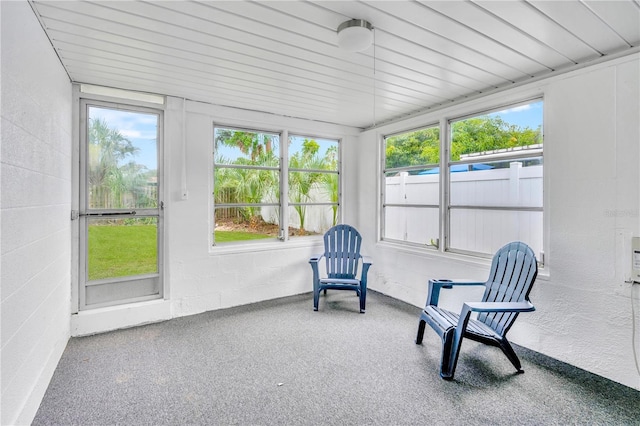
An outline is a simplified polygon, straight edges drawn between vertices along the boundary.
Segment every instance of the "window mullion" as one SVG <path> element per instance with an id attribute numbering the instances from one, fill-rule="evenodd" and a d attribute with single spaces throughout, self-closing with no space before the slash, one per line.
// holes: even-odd
<path id="1" fill-rule="evenodd" d="M 450 184 L 449 163 L 451 139 L 450 128 L 450 124 L 446 118 L 440 119 L 440 139 L 441 143 L 440 156 L 440 230 L 440 241 L 438 245 L 438 250 L 442 252 L 446 251 L 448 247 L 450 225 L 449 227 L 450 219 L 449 221 Z"/>
<path id="2" fill-rule="evenodd" d="M 280 234 L 279 238 L 283 241 L 288 241 L 289 237 L 288 233 L 289 225 L 289 179 L 288 175 L 289 171 L 289 156 L 288 152 L 289 148 L 289 137 L 288 130 L 282 130 L 282 142 L 280 152 L 281 157 L 280 160 L 280 204 Z"/>

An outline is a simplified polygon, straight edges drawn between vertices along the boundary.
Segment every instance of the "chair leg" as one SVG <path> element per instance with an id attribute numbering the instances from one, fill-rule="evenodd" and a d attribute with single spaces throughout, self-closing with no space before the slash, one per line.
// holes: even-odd
<path id="1" fill-rule="evenodd" d="M 453 350 L 454 336 L 455 328 L 451 328 L 446 330 L 442 337 L 442 348 L 441 367 L 440 376 L 445 380 L 453 380 L 454 375 L 455 371 L 455 367 L 457 363 L 457 356 L 454 357 L 452 352 Z M 459 344 L 458 347 L 459 350 Z"/>
<path id="2" fill-rule="evenodd" d="M 500 347 L 504 353 L 516 369 L 518 373 L 524 373 L 524 371 L 521 367 L 521 364 L 519 359 L 512 347 L 508 341 L 504 336 L 500 342 Z"/>
<path id="3" fill-rule="evenodd" d="M 366 297 L 366 287 L 362 287 L 358 292 L 360 303 L 360 313 L 365 313 Z"/>
<path id="4" fill-rule="evenodd" d="M 314 311 L 318 311 L 319 302 L 320 290 L 315 288 L 314 288 L 313 301 L 314 307 Z"/>
<path id="5" fill-rule="evenodd" d="M 417 345 L 422 344 L 425 328 L 426 324 L 425 320 L 421 318 L 419 322 L 419 325 L 417 335 L 415 342 Z"/>
<path id="6" fill-rule="evenodd" d="M 446 380 L 453 380 L 454 375 L 464 334 L 468 324 L 471 312 L 471 308 L 465 303 L 458 320 L 458 323 L 455 328 L 450 328 L 445 331 L 443 338 L 443 367 L 441 373 L 441 377 Z M 444 364 L 444 359 L 448 359 L 448 364 Z"/>

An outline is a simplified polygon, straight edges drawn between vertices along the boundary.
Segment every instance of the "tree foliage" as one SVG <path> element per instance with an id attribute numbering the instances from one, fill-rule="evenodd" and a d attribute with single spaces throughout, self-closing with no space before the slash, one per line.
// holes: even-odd
<path id="1" fill-rule="evenodd" d="M 216 149 L 221 145 L 225 146 L 238 148 L 240 152 L 249 157 L 252 162 L 259 162 L 265 156 L 273 155 L 272 142 L 270 135 L 260 133 L 240 131 L 225 129 L 216 129 L 215 145 Z"/>
<path id="2" fill-rule="evenodd" d="M 145 194 L 144 189 L 148 179 L 146 166 L 134 162 L 134 158 L 139 150 L 130 140 L 126 138 L 116 129 L 109 127 L 105 119 L 89 119 L 88 142 L 89 158 L 87 175 L 90 193 L 90 201 L 92 207 L 113 208 L 132 207 L 143 205 L 149 207 L 152 202 Z"/>
<path id="3" fill-rule="evenodd" d="M 482 116 L 454 122 L 451 126 L 452 131 L 451 146 L 451 160 L 455 161 L 459 160 L 461 155 L 542 143 L 542 136 L 540 126 L 536 129 L 524 128 L 508 123 L 498 116 Z M 439 127 L 432 127 L 387 138 L 385 152 L 387 169 L 420 165 L 435 165 L 439 164 L 440 148 Z"/>
<path id="4" fill-rule="evenodd" d="M 304 234 L 305 230 L 306 207 L 303 203 L 311 202 L 311 196 L 312 190 L 322 182 L 324 174 L 312 170 L 322 170 L 327 168 L 326 164 L 327 160 L 325 157 L 321 157 L 318 153 L 320 146 L 314 139 L 304 139 L 302 146 L 302 150 L 294 154 L 289 161 L 289 167 L 292 169 L 301 169 L 310 171 L 293 171 L 289 173 L 289 199 L 296 204 L 293 206 L 298 215 L 300 223 L 300 232 Z"/>
<path id="5" fill-rule="evenodd" d="M 455 161 L 460 159 L 461 155 L 530 145 L 542 142 L 541 133 L 541 129 L 522 128 L 519 126 L 508 123 L 498 116 L 482 116 L 454 122 L 452 126 L 451 160 Z"/>
<path id="6" fill-rule="evenodd" d="M 215 141 L 216 151 L 221 146 L 236 148 L 246 156 L 227 160 L 217 153 L 215 162 L 218 166 L 215 171 L 214 199 L 217 204 L 256 204 L 279 201 L 279 160 L 273 149 L 273 143 L 269 136 L 257 133 L 220 129 L 216 129 Z M 306 203 L 312 201 L 314 191 L 322 193 L 337 204 L 338 192 L 338 177 L 336 173 L 325 173 L 321 170 L 337 170 L 337 147 L 330 147 L 324 155 L 320 154 L 321 145 L 315 140 L 306 138 L 302 142 L 301 149 L 290 156 L 288 165 L 290 170 L 288 178 L 289 198 L 300 220 L 300 232 L 304 233 L 306 214 Z M 260 207 L 248 206 L 237 208 L 244 221 L 255 222 L 260 212 Z M 333 211 L 334 224 L 337 219 L 337 205 Z M 261 168 L 272 166 L 273 170 Z"/>
<path id="7" fill-rule="evenodd" d="M 438 127 L 433 127 L 387 138 L 385 150 L 386 158 L 386 168 L 393 168 L 420 165 L 437 164 L 439 161 L 439 150 L 440 144 Z"/>

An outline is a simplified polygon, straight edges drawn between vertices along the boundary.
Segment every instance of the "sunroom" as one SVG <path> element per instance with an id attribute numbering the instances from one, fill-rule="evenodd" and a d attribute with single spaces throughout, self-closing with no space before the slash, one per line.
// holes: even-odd
<path id="1" fill-rule="evenodd" d="M 70 339 L 305 294 L 312 310 L 310 257 L 322 249 L 322 233 L 337 222 L 354 225 L 363 236 L 363 252 L 373 259 L 368 286 L 375 294 L 413 307 L 424 307 L 428 278 L 486 279 L 492 254 L 508 241 L 521 240 L 534 248 L 540 271 L 530 296 L 537 311 L 518 317 L 509 339 L 521 347 L 640 392 L 640 285 L 634 284 L 632 249 L 640 236 L 640 3 L 636 0 L 596 1 L 498 1 L 299 1 L 95 2 L 19 1 L 1 3 L 2 83 L 1 225 L 2 424 L 28 424 L 32 422 Z M 363 32 L 363 46 L 344 45 L 342 26 Z M 458 306 L 465 296 L 456 292 L 445 303 Z M 363 322 L 376 308 L 375 299 L 364 315 L 355 314 Z M 331 316 L 330 304 L 317 314 Z"/>

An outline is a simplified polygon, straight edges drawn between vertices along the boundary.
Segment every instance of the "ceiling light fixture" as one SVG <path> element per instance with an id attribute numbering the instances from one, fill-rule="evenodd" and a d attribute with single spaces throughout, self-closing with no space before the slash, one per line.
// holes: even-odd
<path id="1" fill-rule="evenodd" d="M 344 22 L 337 28 L 338 38 L 338 44 L 340 48 L 352 52 L 357 52 L 362 51 L 370 47 L 373 41 L 373 26 L 368 21 L 360 19 L 354 19 Z"/>

